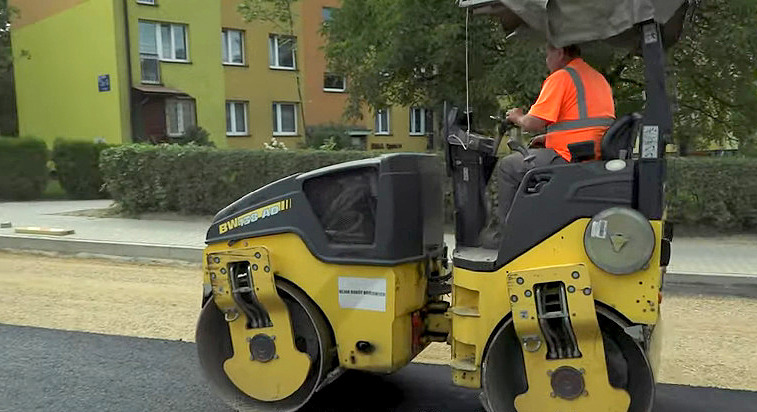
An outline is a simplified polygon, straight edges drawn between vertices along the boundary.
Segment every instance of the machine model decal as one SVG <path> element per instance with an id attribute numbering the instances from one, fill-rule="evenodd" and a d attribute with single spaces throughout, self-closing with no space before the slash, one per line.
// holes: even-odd
<path id="1" fill-rule="evenodd" d="M 344 309 L 357 309 L 382 312 L 386 312 L 386 302 L 387 280 L 383 278 L 338 277 L 338 295 L 340 307 Z"/>
<path id="2" fill-rule="evenodd" d="M 270 204 L 250 212 L 244 214 L 234 218 L 219 225 L 219 234 L 253 223 L 261 219 L 273 216 L 291 208 L 291 199 L 287 199 Z"/>

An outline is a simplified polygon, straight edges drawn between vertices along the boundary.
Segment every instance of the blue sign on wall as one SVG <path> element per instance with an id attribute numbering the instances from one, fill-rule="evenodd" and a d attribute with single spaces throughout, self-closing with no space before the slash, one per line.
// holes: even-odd
<path id="1" fill-rule="evenodd" d="M 110 91 L 110 79 L 109 75 L 105 74 L 107 75 L 102 75 L 98 76 L 98 88 L 100 92 L 103 92 Z"/>

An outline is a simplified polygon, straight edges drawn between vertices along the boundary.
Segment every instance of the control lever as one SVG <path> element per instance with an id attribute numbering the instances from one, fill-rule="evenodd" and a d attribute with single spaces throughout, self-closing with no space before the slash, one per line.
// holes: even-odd
<path id="1" fill-rule="evenodd" d="M 516 125 L 505 118 L 501 116 L 493 116 L 493 115 L 489 117 L 495 121 L 499 122 L 498 126 L 498 135 L 496 139 L 494 147 L 495 151 L 494 153 L 496 154 L 501 143 L 503 136 L 511 130 Z M 508 141 L 508 146 L 512 151 L 513 149 Z"/>
<path id="2" fill-rule="evenodd" d="M 511 151 L 517 152 L 521 154 L 524 158 L 525 163 L 530 166 L 529 168 L 533 167 L 533 162 L 535 158 L 535 155 L 529 153 L 526 147 L 519 141 L 512 137 L 508 140 L 507 144 Z"/>

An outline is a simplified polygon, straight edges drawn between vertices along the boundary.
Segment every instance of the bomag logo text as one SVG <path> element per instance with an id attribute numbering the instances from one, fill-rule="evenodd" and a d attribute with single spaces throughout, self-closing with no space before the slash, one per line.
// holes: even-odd
<path id="1" fill-rule="evenodd" d="M 219 227 L 219 234 L 222 234 L 228 231 L 257 222 L 258 221 L 278 214 L 291 208 L 291 199 L 287 199 L 282 201 L 274 203 L 244 214 L 223 223 Z"/>

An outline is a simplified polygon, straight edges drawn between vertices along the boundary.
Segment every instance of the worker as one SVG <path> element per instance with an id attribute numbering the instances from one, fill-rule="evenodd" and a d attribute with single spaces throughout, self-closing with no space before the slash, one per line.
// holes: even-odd
<path id="1" fill-rule="evenodd" d="M 539 167 L 566 163 L 571 161 L 571 154 L 567 146 L 573 143 L 589 141 L 595 142 L 595 156 L 599 158 L 601 138 L 615 119 L 615 113 L 612 89 L 602 74 L 593 68 L 582 59 L 580 48 L 574 45 L 560 48 L 547 44 L 546 65 L 551 73 L 544 82 L 538 99 L 526 115 L 520 107 L 507 111 L 507 119 L 526 132 L 541 132 L 546 130 L 546 135 L 542 135 L 532 140 L 529 154 L 534 156 L 533 167 Z M 484 234 L 483 244 L 491 244 L 497 242 L 506 216 L 514 199 L 517 190 L 527 171 L 523 155 L 519 153 L 514 153 L 498 161 L 497 170 L 500 229 L 494 232 L 490 230 Z"/>

